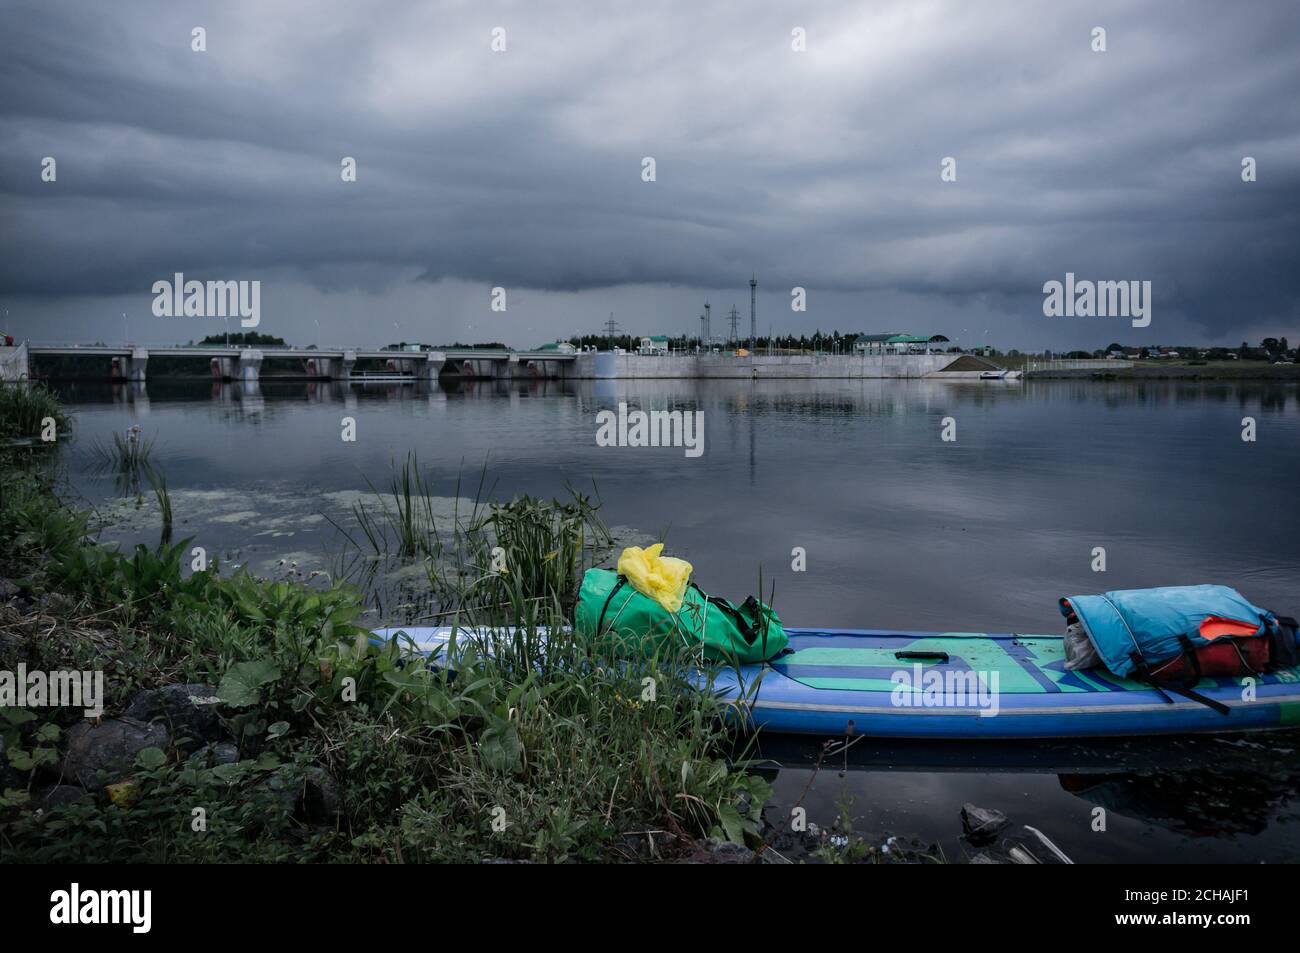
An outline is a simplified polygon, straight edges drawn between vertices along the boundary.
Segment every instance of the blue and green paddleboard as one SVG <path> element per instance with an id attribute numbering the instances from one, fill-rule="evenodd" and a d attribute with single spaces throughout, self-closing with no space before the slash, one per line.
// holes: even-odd
<path id="1" fill-rule="evenodd" d="M 1072 738 L 1256 730 L 1300 725 L 1300 668 L 1286 668 L 1254 679 L 1206 678 L 1194 687 L 1200 693 L 1228 707 L 1226 716 L 1197 701 L 1170 694 L 1166 696 L 1144 684 L 1117 677 L 1102 669 L 1066 671 L 1062 637 L 1046 635 L 910 632 L 831 629 L 787 629 L 790 651 L 765 664 L 714 672 L 714 689 L 732 693 L 762 677 L 751 707 L 753 722 L 768 731 L 823 735 L 862 734 L 884 737 L 945 738 Z M 403 632 L 424 653 L 446 647 L 450 628 L 396 628 L 375 631 L 384 640 Z"/>

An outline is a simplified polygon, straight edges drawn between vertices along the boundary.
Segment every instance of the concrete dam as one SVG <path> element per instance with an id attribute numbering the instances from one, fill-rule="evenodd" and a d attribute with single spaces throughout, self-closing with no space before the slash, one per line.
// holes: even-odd
<path id="1" fill-rule="evenodd" d="M 261 379 L 264 363 L 275 361 L 277 377 L 313 380 L 363 381 L 376 378 L 432 381 L 442 376 L 477 379 L 615 380 L 620 379 L 901 379 L 918 378 L 975 379 L 992 374 L 1018 377 L 1020 372 L 1005 372 L 992 362 L 972 355 L 927 353 L 778 354 L 692 353 L 644 354 L 620 351 L 511 351 L 496 349 L 409 352 L 392 350 L 217 347 L 187 345 L 131 346 L 25 344 L 0 349 L 0 371 L 8 381 L 36 377 L 31 366 L 42 355 L 87 358 L 82 376 L 143 382 L 147 379 L 150 355 L 196 359 L 198 368 L 208 364 L 212 378 L 250 382 Z M 383 361 L 385 371 L 357 372 L 354 367 L 361 360 Z"/>

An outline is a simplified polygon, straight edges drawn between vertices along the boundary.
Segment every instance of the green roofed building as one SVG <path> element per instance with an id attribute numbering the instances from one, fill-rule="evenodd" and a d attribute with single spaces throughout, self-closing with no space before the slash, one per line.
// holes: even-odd
<path id="1" fill-rule="evenodd" d="M 942 335 L 925 336 L 912 334 L 908 332 L 889 332 L 858 335 L 853 343 L 856 352 L 870 354 L 887 354 L 928 353 L 935 344 L 947 343 L 948 339 Z"/>
<path id="2" fill-rule="evenodd" d="M 665 335 L 654 335 L 652 336 L 643 336 L 640 340 L 639 353 L 646 355 L 667 354 L 669 349 L 669 338 Z"/>
<path id="3" fill-rule="evenodd" d="M 913 334 L 909 332 L 886 332 L 882 333 L 860 334 L 854 338 L 854 350 L 859 353 L 882 355 L 887 354 L 920 354 L 941 351 L 941 345 L 948 343 L 948 338 L 939 334 L 927 336 Z"/>

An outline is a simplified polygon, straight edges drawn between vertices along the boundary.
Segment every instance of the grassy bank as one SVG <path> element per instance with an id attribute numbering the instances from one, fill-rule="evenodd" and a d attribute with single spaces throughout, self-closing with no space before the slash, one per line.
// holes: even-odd
<path id="1" fill-rule="evenodd" d="M 79 708 L 13 707 L 0 709 L 0 855 L 19 862 L 633 860 L 692 856 L 703 837 L 755 846 L 767 783 L 733 764 L 734 737 L 722 726 L 728 703 L 682 680 L 680 658 L 631 659 L 567 635 L 538 636 L 565 623 L 598 526 L 589 502 L 522 500 L 484 507 L 461 525 L 437 528 L 422 517 L 419 482 L 398 483 L 402 510 L 358 515 L 357 538 L 386 550 L 390 533 L 409 558 L 434 560 L 447 624 L 511 626 L 481 640 L 459 638 L 453 665 L 414 658 L 398 642 L 376 645 L 356 622 L 364 607 L 361 593 L 342 584 L 324 588 L 263 580 L 202 562 L 191 539 L 118 553 L 88 538 L 88 516 L 61 500 L 58 448 L 0 450 L 0 672 L 102 671 L 105 712 L 87 720 Z M 153 489 L 165 501 L 165 479 Z"/>

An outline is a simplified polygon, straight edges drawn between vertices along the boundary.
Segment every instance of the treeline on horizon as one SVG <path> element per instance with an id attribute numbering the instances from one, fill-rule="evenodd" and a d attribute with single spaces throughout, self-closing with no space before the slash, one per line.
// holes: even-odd
<path id="1" fill-rule="evenodd" d="M 1229 359 L 1266 360 L 1293 354 L 1286 337 L 1264 338 L 1256 348 L 1243 341 L 1239 347 L 1179 345 L 1125 345 L 1115 341 L 1104 348 L 1092 350 L 1077 349 L 1068 351 L 1024 351 L 1014 348 L 1003 350 L 992 346 L 973 344 L 965 345 L 955 344 L 941 334 L 931 337 L 932 346 L 941 346 L 944 352 L 953 354 L 975 351 L 994 357 L 1042 356 L 1048 354 L 1058 358 L 1079 359 L 1105 358 L 1108 353 L 1116 352 L 1145 358 L 1168 350 L 1177 351 L 1182 359 Z M 771 347 L 777 350 L 821 351 L 852 351 L 860 333 L 841 334 L 836 330 L 825 334 L 819 330 L 810 335 L 759 336 L 754 346 L 759 352 Z M 580 348 L 594 346 L 601 350 L 619 347 L 628 350 L 639 349 L 641 335 L 592 335 L 570 336 L 564 340 Z M 693 350 L 706 347 L 701 336 L 680 335 L 666 337 L 671 350 Z M 724 344 L 714 341 L 711 347 L 749 347 L 748 340 L 742 339 Z"/>
<path id="2" fill-rule="evenodd" d="M 1154 358 L 1173 353 L 1184 360 L 1244 360 L 1269 361 L 1299 357 L 1285 337 L 1266 337 L 1255 347 L 1244 341 L 1237 347 L 1180 345 L 1129 345 L 1112 341 L 1107 347 L 1093 350 L 1043 351 L 1002 350 L 991 346 L 953 344 L 940 334 L 932 337 L 932 346 L 940 346 L 945 353 L 978 352 L 996 358 L 1010 358 L 1050 356 L 1065 359 L 1099 359 L 1113 353 L 1132 359 Z M 835 352 L 851 352 L 859 335 L 817 331 L 810 335 L 760 336 L 754 346 L 756 350 Z M 288 345 L 283 337 L 253 331 L 211 335 L 187 344 L 196 346 L 283 347 Z M 106 361 L 103 357 L 63 355 L 32 358 L 38 377 L 75 377 L 86 371 L 86 361 Z M 586 334 L 562 339 L 578 348 L 639 350 L 642 336 L 626 334 Z M 197 364 L 194 358 L 152 355 L 148 364 L 151 376 L 207 376 L 207 368 Z M 398 350 L 418 346 L 426 350 L 483 349 L 509 350 L 503 342 L 433 344 L 403 341 L 386 345 L 388 349 Z M 700 336 L 680 335 L 666 337 L 669 347 L 676 352 L 707 348 Z M 708 346 L 723 349 L 749 347 L 747 339 L 723 344 L 716 341 Z"/>

